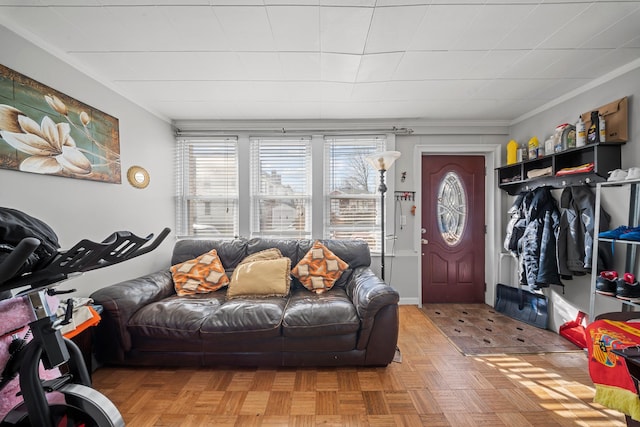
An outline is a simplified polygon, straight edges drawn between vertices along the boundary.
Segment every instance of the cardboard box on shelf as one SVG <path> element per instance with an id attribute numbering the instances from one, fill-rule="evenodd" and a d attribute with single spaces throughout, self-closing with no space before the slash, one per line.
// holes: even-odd
<path id="1" fill-rule="evenodd" d="M 623 143 L 628 141 L 628 97 L 625 97 L 612 102 L 584 113 L 581 116 L 586 125 L 587 130 L 591 124 L 591 111 L 597 111 L 604 117 L 606 125 L 606 139 L 605 143 Z"/>

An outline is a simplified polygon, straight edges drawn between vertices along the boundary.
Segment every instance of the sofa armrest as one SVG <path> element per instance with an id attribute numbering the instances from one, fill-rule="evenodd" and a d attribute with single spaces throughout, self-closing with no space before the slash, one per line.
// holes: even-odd
<path id="1" fill-rule="evenodd" d="M 397 342 L 398 328 L 397 307 L 399 299 L 399 294 L 395 289 L 385 283 L 373 273 L 370 267 L 361 267 L 355 269 L 346 286 L 347 294 L 351 299 L 361 320 L 361 330 L 357 346 L 358 350 L 369 347 L 369 341 L 372 336 L 386 336 L 389 341 L 389 347 L 394 349 Z M 385 312 L 384 321 L 376 317 L 381 310 Z M 388 313 L 395 313 L 391 317 Z"/>
<path id="2" fill-rule="evenodd" d="M 98 290 L 91 294 L 91 298 L 98 304 L 103 307 L 102 319 L 97 328 L 98 336 L 96 346 L 97 354 L 107 361 L 124 360 L 124 353 L 130 350 L 132 345 L 131 338 L 127 328 L 130 319 L 136 311 L 148 304 L 165 298 L 175 293 L 171 273 L 167 270 L 114 284 Z"/>

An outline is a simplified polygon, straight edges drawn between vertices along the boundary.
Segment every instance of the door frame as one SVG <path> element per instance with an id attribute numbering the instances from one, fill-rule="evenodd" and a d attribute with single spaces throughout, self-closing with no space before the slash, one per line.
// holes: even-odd
<path id="1" fill-rule="evenodd" d="M 485 220 L 487 228 L 485 242 L 485 281 L 486 285 L 485 300 L 486 304 L 493 306 L 495 299 L 495 285 L 499 279 L 499 255 L 501 251 L 500 234 L 502 227 L 502 215 L 497 214 L 501 211 L 501 199 L 498 195 L 495 169 L 501 162 L 502 145 L 498 144 L 444 144 L 437 142 L 433 144 L 417 144 L 414 149 L 414 174 L 417 183 L 422 177 L 422 156 L 442 154 L 463 156 L 468 155 L 483 155 L 485 159 L 486 174 L 485 179 L 486 188 L 485 195 Z M 414 230 L 414 246 L 419 256 L 417 281 L 418 299 L 418 306 L 422 308 L 422 264 L 420 239 L 421 235 L 421 221 L 415 221 Z M 417 210 L 421 209 L 422 203 L 422 196 L 421 191 L 416 191 L 416 203 Z M 421 219 L 421 213 L 416 211 L 416 217 Z"/>

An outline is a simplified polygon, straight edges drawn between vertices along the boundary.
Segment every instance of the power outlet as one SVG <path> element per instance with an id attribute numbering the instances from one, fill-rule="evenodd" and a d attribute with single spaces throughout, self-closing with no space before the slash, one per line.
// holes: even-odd
<path id="1" fill-rule="evenodd" d="M 407 216 L 405 215 L 401 215 L 400 218 L 400 225 L 402 226 L 406 226 L 407 222 Z"/>

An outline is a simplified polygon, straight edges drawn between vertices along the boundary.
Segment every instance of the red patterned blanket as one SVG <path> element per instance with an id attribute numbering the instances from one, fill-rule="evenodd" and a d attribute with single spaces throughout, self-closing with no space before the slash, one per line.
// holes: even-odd
<path id="1" fill-rule="evenodd" d="M 640 401 L 637 388 L 629 372 L 624 358 L 613 353 L 612 350 L 625 348 L 640 345 L 640 323 L 605 320 L 597 320 L 587 326 L 586 333 L 589 340 L 588 350 L 590 375 L 596 389 L 594 401 L 612 409 L 617 410 L 633 418 L 640 421 Z"/>

